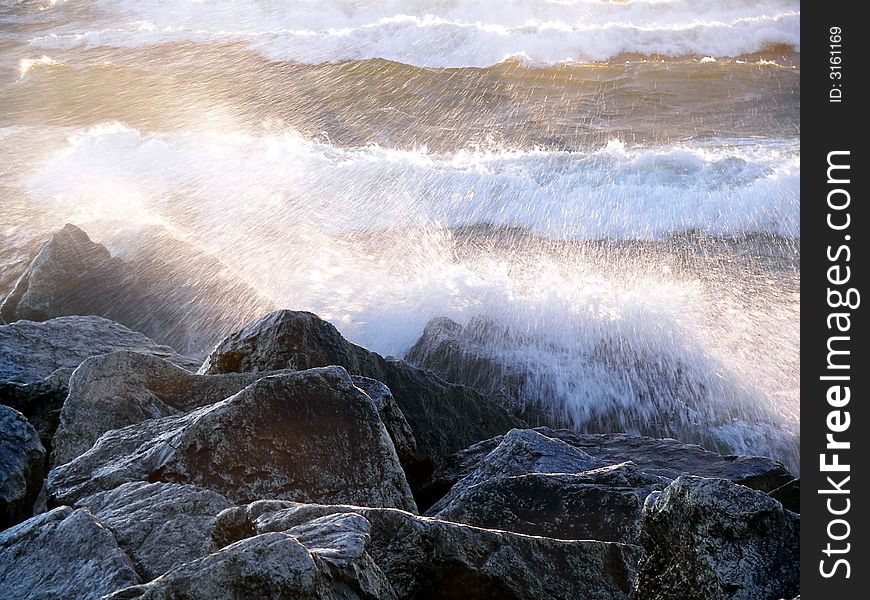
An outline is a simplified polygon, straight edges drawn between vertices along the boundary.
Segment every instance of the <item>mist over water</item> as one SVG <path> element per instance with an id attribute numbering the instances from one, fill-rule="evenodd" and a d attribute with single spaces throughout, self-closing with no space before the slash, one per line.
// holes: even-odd
<path id="1" fill-rule="evenodd" d="M 218 260 L 227 274 L 257 291 L 259 307 L 310 310 L 333 322 L 350 340 L 384 354 L 404 356 L 433 317 L 447 316 L 462 324 L 488 323 L 484 335 L 467 337 L 474 350 L 528 374 L 521 399 L 545 407 L 576 429 L 666 433 L 724 451 L 773 455 L 797 470 L 799 427 L 799 4 L 795 2 L 531 2 L 419 2 L 89 2 L 0 2 L 0 241 L 0 284 L 8 285 L 36 239 L 72 222 L 124 260 L 159 251 L 194 278 L 209 276 L 173 243 Z M 203 334 L 192 325 L 185 352 L 205 352 L 226 330 Z M 233 308 L 239 298 L 209 298 L 209 311 Z"/>

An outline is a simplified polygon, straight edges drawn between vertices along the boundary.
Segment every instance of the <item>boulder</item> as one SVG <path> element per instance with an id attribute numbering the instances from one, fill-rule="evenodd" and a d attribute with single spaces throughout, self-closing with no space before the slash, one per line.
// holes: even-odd
<path id="1" fill-rule="evenodd" d="M 193 484 L 220 493 L 236 503 L 262 498 L 280 498 L 308 502 L 346 502 L 417 510 L 392 443 L 371 399 L 354 385 L 344 368 L 328 367 L 265 377 L 225 400 L 181 415 L 149 420 L 104 434 L 89 451 L 50 472 L 46 484 L 51 503 L 72 503 L 88 495 L 132 481 L 158 481 Z"/>
<path id="2" fill-rule="evenodd" d="M 75 371 L 69 381 L 69 393 L 59 417 L 59 425 L 53 441 L 52 465 L 64 464 L 86 452 L 104 432 L 151 419 L 177 415 L 223 400 L 264 376 L 255 374 L 197 375 L 158 357 L 129 351 L 120 351 L 86 359 Z"/>
<path id="3" fill-rule="evenodd" d="M 183 598 L 191 600 L 253 600 L 289 598 L 303 600 L 392 600 L 396 597 L 388 580 L 366 551 L 370 526 L 365 518 L 352 512 L 326 515 L 282 532 L 272 532 L 243 539 L 207 556 L 178 567 L 150 583 L 120 591 L 106 599 L 119 600 L 169 598 Z"/>
<path id="4" fill-rule="evenodd" d="M 663 489 L 671 480 L 644 473 L 632 463 L 608 465 L 563 442 L 546 437 L 532 430 L 514 430 L 505 435 L 499 446 L 482 459 L 476 470 L 454 485 L 448 494 L 425 513 L 436 518 L 488 528 L 500 529 L 561 539 L 590 539 L 635 543 L 644 501 L 651 491 Z"/>
<path id="5" fill-rule="evenodd" d="M 712 600 L 775 600 L 794 597 L 799 594 L 800 548 L 800 517 L 766 494 L 725 480 L 682 476 L 662 491 L 650 495 L 643 510 L 640 539 L 646 553 L 640 564 L 634 599 L 701 598 Z"/>
<path id="6" fill-rule="evenodd" d="M 169 483 L 150 483 L 136 482 L 122 485 L 112 490 L 91 495 L 77 502 L 75 507 L 87 509 L 102 524 L 112 532 L 120 548 L 130 557 L 145 581 L 153 579 L 174 568 L 202 557 L 211 552 L 211 530 L 216 515 L 232 505 L 227 499 L 217 493 L 194 486 Z"/>
<path id="7" fill-rule="evenodd" d="M 34 382 L 21 384 L 13 383 L 0 383 L 0 404 L 14 408 L 23 414 L 34 427 L 44 447 L 49 451 L 52 447 L 53 439 L 59 424 L 61 411 L 68 392 L 68 382 L 74 368 L 65 367 L 56 370 L 47 377 Z"/>
<path id="8" fill-rule="evenodd" d="M 109 593 L 142 582 L 130 560 L 118 546 L 111 532 L 100 524 L 87 510 L 77 510 L 64 506 L 39 515 L 0 533 L 0 587 L 5 599 L 54 600 L 61 598 L 72 598 L 84 600 L 96 600 Z"/>
<path id="9" fill-rule="evenodd" d="M 42 484 L 46 466 L 46 452 L 40 441 L 36 431 L 23 415 L 14 409 L 0 405 L 0 531 L 33 515 L 33 507 Z"/>
<path id="10" fill-rule="evenodd" d="M 327 515 L 350 512 L 363 516 L 371 524 L 370 541 L 366 550 L 388 579 L 398 599 L 450 598 L 474 598 L 482 600 L 533 600 L 588 598 L 627 599 L 634 576 L 640 549 L 634 546 L 598 541 L 566 541 L 477 528 L 465 525 L 416 516 L 400 510 L 342 506 L 304 505 L 287 502 L 265 501 L 229 509 L 216 518 L 214 529 L 215 544 L 220 545 L 270 532 L 287 531 Z"/>
<path id="11" fill-rule="evenodd" d="M 208 356 L 200 372 L 207 373 L 251 372 L 289 368 L 302 369 L 330 365 L 340 365 L 352 374 L 375 379 L 388 387 L 412 430 L 418 447 L 417 464 L 406 464 L 405 468 L 413 486 L 426 480 L 433 465 L 439 465 L 452 454 L 476 442 L 505 432 L 515 427 L 524 427 L 525 423 L 509 414 L 506 410 L 470 388 L 445 382 L 433 373 L 416 368 L 401 360 L 385 358 L 346 341 L 331 324 L 310 313 L 283 310 L 271 313 L 226 338 Z"/>
<path id="12" fill-rule="evenodd" d="M 555 330 L 542 334 L 516 329 L 490 317 L 477 315 L 464 326 L 444 317 L 431 320 L 414 346 L 404 356 L 412 364 L 430 370 L 449 382 L 469 386 L 503 405 L 531 424 L 566 428 L 585 433 L 623 432 L 660 438 L 674 438 L 727 454 L 758 453 L 781 458 L 791 464 L 798 464 L 798 437 L 793 429 L 783 424 L 780 415 L 751 395 L 726 386 L 730 378 L 720 376 L 722 366 L 713 364 L 677 337 L 670 340 L 657 334 L 655 343 L 638 342 L 636 328 L 606 327 L 576 335 Z"/>
<path id="13" fill-rule="evenodd" d="M 38 321 L 69 315 L 99 315 L 116 321 L 162 342 L 191 353 L 203 352 L 222 336 L 271 307 L 271 303 L 260 296 L 230 271 L 217 259 L 175 239 L 163 227 L 123 233 L 124 258 L 112 256 L 106 247 L 92 241 L 86 233 L 74 225 L 67 224 L 44 243 L 18 278 L 14 287 L 0 306 L 0 314 L 7 323 L 23 319 Z"/>
<path id="14" fill-rule="evenodd" d="M 19 385 L 42 381 L 60 369 L 73 369 L 89 357 L 115 351 L 125 350 L 147 354 L 163 358 L 184 368 L 197 368 L 199 361 L 180 355 L 168 346 L 159 345 L 141 333 L 135 332 L 115 322 L 96 316 L 71 316 L 52 319 L 44 322 L 18 321 L 10 325 L 0 325 L 0 386 L 11 384 Z"/>
<path id="15" fill-rule="evenodd" d="M 122 299 L 108 282 L 121 280 L 123 276 L 123 262 L 113 257 L 104 246 L 92 242 L 85 232 L 69 223 L 54 235 L 43 245 L 0 306 L 0 315 L 7 323 L 22 320 L 43 321 L 59 316 L 105 314 L 108 308 Z"/>
<path id="16" fill-rule="evenodd" d="M 539 427 L 534 430 L 547 437 L 560 440 L 608 464 L 631 462 L 645 473 L 672 480 L 682 475 L 696 475 L 705 477 L 726 479 L 765 492 L 770 492 L 792 480 L 793 476 L 782 463 L 770 458 L 755 456 L 723 456 L 695 445 L 682 443 L 672 439 L 661 439 L 623 434 L 579 434 L 569 430 Z M 436 501 L 447 493 L 454 484 L 475 470 L 482 459 L 502 442 L 502 435 L 473 445 L 447 459 L 420 488 L 416 496 L 420 510 L 426 510 Z"/>

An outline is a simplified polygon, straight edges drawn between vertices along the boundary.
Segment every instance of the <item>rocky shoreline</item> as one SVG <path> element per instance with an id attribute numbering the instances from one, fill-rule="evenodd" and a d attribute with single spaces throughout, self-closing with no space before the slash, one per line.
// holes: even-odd
<path id="1" fill-rule="evenodd" d="M 103 256 L 72 228 L 52 238 L 20 276 L 3 305 L 0 344 L 0 588 L 6 598 L 388 599 L 421 598 L 536 599 L 790 599 L 799 595 L 799 482 L 779 461 L 759 456 L 726 456 L 668 438 L 569 431 L 498 394 L 458 382 L 429 354 L 425 358 L 441 374 L 352 345 L 328 322 L 309 312 L 272 311 L 226 336 L 204 360 L 193 359 L 134 330 L 148 312 L 140 306 L 105 314 L 95 302 L 110 302 L 108 271 L 131 285 L 131 271 L 107 255 L 89 267 L 89 281 L 74 277 L 83 255 L 69 252 L 70 247 L 86 247 L 85 256 Z M 67 281 L 64 289 L 47 283 Z"/>

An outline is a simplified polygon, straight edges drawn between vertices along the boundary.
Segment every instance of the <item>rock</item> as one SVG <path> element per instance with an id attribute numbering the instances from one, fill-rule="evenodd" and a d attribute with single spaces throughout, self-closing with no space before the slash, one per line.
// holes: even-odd
<path id="1" fill-rule="evenodd" d="M 158 357 L 127 351 L 120 351 L 86 359 L 77 369 L 69 381 L 69 393 L 60 415 L 60 424 L 53 441 L 52 465 L 64 464 L 86 452 L 104 432 L 150 419 L 176 415 L 223 400 L 264 376 L 254 374 L 196 375 Z"/>
<path id="2" fill-rule="evenodd" d="M 769 493 L 770 496 L 778 501 L 788 510 L 800 514 L 800 479 L 797 478 L 777 488 Z"/>
<path id="3" fill-rule="evenodd" d="M 394 444 L 398 456 L 403 466 L 415 463 L 417 454 L 417 444 L 412 430 L 387 386 L 376 380 L 360 376 L 353 376 L 352 380 L 355 386 L 359 388 L 372 399 L 385 426 Z"/>
<path id="4" fill-rule="evenodd" d="M 278 498 L 309 502 L 347 502 L 417 510 L 391 441 L 370 398 L 354 386 L 344 368 L 330 367 L 272 376 L 257 381 L 226 400 L 181 415 L 149 420 L 104 434 L 88 452 L 50 472 L 46 483 L 51 503 L 72 503 L 95 492 L 109 490 L 125 482 L 139 481 L 187 483 L 213 490 L 236 502 L 247 502 L 260 498 Z"/>
<path id="5" fill-rule="evenodd" d="M 120 589 L 140 583 L 140 579 L 128 557 L 119 548 L 109 530 L 104 527 L 86 510 L 75 510 L 65 506 L 37 516 L 0 533 L 0 587 L 6 599 L 53 600 L 60 598 L 96 599 Z"/>
<path id="6" fill-rule="evenodd" d="M 638 600 L 672 598 L 703 598 L 713 600 L 776 600 L 798 596 L 800 567 L 799 544 L 800 516 L 784 509 L 780 503 L 765 494 L 726 480 L 684 476 L 675 481 L 663 491 L 650 494 L 643 511 L 640 540 L 647 554 L 640 564 L 637 586 L 632 598 Z"/>
<path id="7" fill-rule="evenodd" d="M 725 456 L 705 450 L 697 445 L 685 444 L 672 439 L 661 439 L 623 434 L 580 434 L 567 430 L 556 430 L 540 426 L 536 431 L 548 437 L 560 440 L 608 464 L 632 462 L 645 473 L 673 480 L 682 475 L 696 475 L 705 477 L 726 479 L 765 492 L 769 492 L 792 480 L 794 476 L 780 463 L 770 458 L 753 456 Z M 501 443 L 503 437 L 497 436 L 476 444 L 447 459 L 417 494 L 418 506 L 424 511 L 447 493 L 454 484 L 476 469 L 482 459 Z"/>
<path id="8" fill-rule="evenodd" d="M 18 321 L 10 325 L 0 325 L 0 385 L 33 383 L 43 380 L 62 368 L 73 369 L 88 357 L 121 350 L 125 350 L 147 354 L 163 358 L 184 368 L 196 368 L 197 361 L 180 355 L 171 348 L 157 344 L 142 334 L 131 330 L 115 322 L 97 316 L 71 316 L 52 319 L 44 322 Z"/>
<path id="9" fill-rule="evenodd" d="M 466 327 L 446 317 L 435 317 L 427 323 L 421 336 L 405 355 L 405 360 L 414 365 L 431 371 L 448 381 L 470 387 L 502 405 L 508 407 L 512 413 L 535 425 L 562 425 L 559 415 L 553 414 L 542 406 L 527 400 L 526 386 L 530 385 L 530 374 L 519 365 L 511 365 L 485 349 L 494 339 L 519 341 L 519 337 L 512 334 L 507 328 L 499 326 L 490 319 L 474 316 Z"/>
<path id="10" fill-rule="evenodd" d="M 216 545 L 232 542 L 236 537 L 244 538 L 293 529 L 327 515 L 350 512 L 363 516 L 372 525 L 367 551 L 386 576 L 398 598 L 474 598 L 484 600 L 603 598 L 627 599 L 639 554 L 635 546 L 595 541 L 566 541 L 477 528 L 433 519 L 418 517 L 400 510 L 340 506 L 304 505 L 287 502 L 266 501 L 229 509 L 216 518 L 214 533 Z"/>
<path id="11" fill-rule="evenodd" d="M 55 317 L 74 315 L 99 315 L 119 322 L 154 339 L 191 353 L 204 352 L 219 338 L 273 305 L 234 275 L 217 259 L 173 238 L 162 228 L 123 233 L 124 259 L 111 255 L 105 246 L 94 242 L 78 227 L 68 224 L 49 239 L 38 251 L 0 307 L 0 314 L 7 323 L 23 319 L 41 321 Z"/>
<path id="12" fill-rule="evenodd" d="M 33 513 L 33 507 L 42 484 L 46 466 L 46 452 L 39 439 L 36 431 L 20 412 L 0 404 L 0 531 L 30 517 Z"/>
<path id="13" fill-rule="evenodd" d="M 545 335 L 516 330 L 492 318 L 476 315 L 464 326 L 446 318 L 432 319 L 404 358 L 413 365 L 430 370 L 449 382 L 469 386 L 505 406 L 529 423 L 590 433 L 624 432 L 658 438 L 674 438 L 726 454 L 760 454 L 779 457 L 791 464 L 798 464 L 798 437 L 775 413 L 749 395 L 722 388 L 728 378 L 711 374 L 721 372 L 721 365 L 704 364 L 692 359 L 691 345 L 681 344 L 677 350 L 667 342 L 638 342 L 636 328 L 623 332 L 618 326 L 579 335 L 549 333 Z"/>
<path id="14" fill-rule="evenodd" d="M 252 600 L 289 598 L 303 600 L 392 600 L 396 597 L 389 582 L 366 551 L 370 526 L 364 517 L 352 513 L 327 515 L 283 532 L 266 533 L 241 540 L 205 557 L 176 568 L 148 584 L 123 590 L 108 598 L 116 600 L 166 598 L 183 598 L 191 600 Z"/>
<path id="15" fill-rule="evenodd" d="M 211 551 L 211 530 L 216 515 L 232 505 L 227 499 L 217 493 L 194 486 L 168 483 L 147 483 L 137 482 L 122 485 L 112 490 L 95 494 L 77 502 L 75 507 L 87 509 L 95 518 L 112 532 L 119 546 L 132 560 L 145 581 L 151 580 L 174 568 L 204 556 Z"/>
<path id="16" fill-rule="evenodd" d="M 650 492 L 664 488 L 671 481 L 644 473 L 631 463 L 608 465 L 561 441 L 546 437 L 533 430 L 511 430 L 495 449 L 482 459 L 474 471 L 456 484 L 447 495 L 425 513 L 436 518 L 488 528 L 500 529 L 561 539 L 589 539 L 635 543 L 643 502 Z"/>
<path id="17" fill-rule="evenodd" d="M 0 383 L 0 404 L 14 408 L 23 414 L 37 431 L 41 442 L 48 452 L 51 448 L 54 436 L 60 421 L 60 413 L 65 399 L 68 393 L 68 385 L 69 379 L 74 369 L 65 367 L 57 370 L 44 379 L 30 383 L 19 384 L 13 383 Z"/>
<path id="18" fill-rule="evenodd" d="M 106 312 L 103 307 L 110 307 L 121 299 L 103 279 L 118 281 L 123 277 L 123 262 L 112 257 L 106 248 L 91 241 L 81 229 L 68 224 L 49 239 L 41 248 L 0 306 L 0 315 L 7 323 L 22 320 L 43 321 L 59 316 L 101 314 Z"/>
<path id="19" fill-rule="evenodd" d="M 302 369 L 330 365 L 341 365 L 352 374 L 371 378 L 384 383 L 390 390 L 411 428 L 417 443 L 418 459 L 417 464 L 406 464 L 405 469 L 413 486 L 426 480 L 431 471 L 431 465 L 438 465 L 455 452 L 476 442 L 505 432 L 514 427 L 524 427 L 525 423 L 509 414 L 506 410 L 469 388 L 448 383 L 431 373 L 414 367 L 401 360 L 385 358 L 346 341 L 332 325 L 311 313 L 286 311 L 272 312 L 225 339 L 208 356 L 200 373 L 251 372 L 289 368 Z"/>

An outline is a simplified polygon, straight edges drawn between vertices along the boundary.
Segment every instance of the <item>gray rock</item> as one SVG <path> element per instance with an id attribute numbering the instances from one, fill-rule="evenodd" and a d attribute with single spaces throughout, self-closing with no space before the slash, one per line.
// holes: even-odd
<path id="1" fill-rule="evenodd" d="M 97 316 L 71 316 L 52 319 L 44 322 L 18 321 L 10 325 L 0 325 L 0 384 L 27 384 L 43 380 L 62 368 L 73 369 L 89 357 L 115 351 L 126 350 L 160 357 L 185 368 L 196 368 L 197 361 L 180 355 L 171 348 L 157 344 L 142 334 L 131 330 L 115 322 Z"/>
<path id="2" fill-rule="evenodd" d="M 680 477 L 664 490 L 650 495 L 643 510 L 640 540 L 647 554 L 640 564 L 634 599 L 703 598 L 711 600 L 776 600 L 799 595 L 800 547 L 800 516 L 784 509 L 780 503 L 761 492 L 721 479 L 707 479 L 696 477 Z"/>
<path id="3" fill-rule="evenodd" d="M 360 376 L 352 376 L 352 382 L 372 399 L 385 426 L 394 444 L 398 456 L 402 465 L 413 464 L 417 455 L 417 444 L 412 430 L 387 386 L 376 380 Z"/>
<path id="4" fill-rule="evenodd" d="M 285 311 L 272 312 L 225 339 L 208 356 L 200 373 L 251 372 L 289 368 L 302 369 L 330 365 L 341 365 L 352 374 L 371 378 L 384 383 L 391 391 L 399 407 L 410 425 L 417 443 L 418 461 L 404 465 L 408 477 L 414 487 L 429 476 L 433 465 L 438 465 L 455 452 L 476 442 L 505 432 L 514 427 L 524 427 L 525 423 L 509 414 L 506 410 L 469 388 L 448 383 L 431 373 L 414 367 L 401 360 L 385 358 L 346 341 L 332 325 L 312 313 Z"/>
<path id="5" fill-rule="evenodd" d="M 160 228 L 141 232 L 132 238 L 127 231 L 124 239 L 125 259 L 111 255 L 104 245 L 94 242 L 79 228 L 69 224 L 53 235 L 38 251 L 0 307 L 0 314 L 7 323 L 25 319 L 37 321 L 68 315 L 99 315 L 113 320 L 186 352 L 203 352 L 219 338 L 273 305 L 230 272 L 219 260 L 173 238 Z M 199 273 L 199 277 L 190 277 L 191 272 Z"/>
<path id="6" fill-rule="evenodd" d="M 95 492 L 108 490 L 130 481 L 158 481 L 194 484 L 217 492 L 238 503 L 261 498 L 275 498 L 322 502 L 348 502 L 417 510 L 393 445 L 370 398 L 355 387 L 344 369 L 332 367 L 265 377 L 226 400 L 178 416 L 153 419 L 104 434 L 88 452 L 48 473 L 47 488 L 51 503 L 71 503 Z"/>
<path id="7" fill-rule="evenodd" d="M 105 284 L 100 281 L 105 276 L 118 281 L 121 277 L 123 262 L 112 257 L 106 248 L 91 241 L 81 229 L 69 224 L 53 235 L 41 248 L 0 306 L 0 316 L 9 323 L 22 319 L 37 321 L 43 321 L 57 316 L 101 314 L 93 309 L 98 302 L 108 304 L 113 301 L 113 297 L 105 297 Z"/>
<path id="8" fill-rule="evenodd" d="M 194 600 L 253 600 L 289 598 L 303 600 L 392 600 L 396 597 L 387 579 L 366 551 L 370 527 L 367 519 L 352 513 L 327 515 L 283 532 L 273 532 L 246 538 L 205 557 L 176 568 L 148 584 L 123 590 L 109 597 L 113 600 L 179 598 Z"/>
<path id="9" fill-rule="evenodd" d="M 696 475 L 704 477 L 728 479 L 736 483 L 762 491 L 769 492 L 791 481 L 794 476 L 779 462 L 768 457 L 748 456 L 723 456 L 695 445 L 682 443 L 672 439 L 661 439 L 623 434 L 579 434 L 565 429 L 557 430 L 539 426 L 536 431 L 548 437 L 560 440 L 608 464 L 632 462 L 645 473 L 673 480 L 682 475 Z M 447 493 L 453 485 L 476 469 L 482 459 L 501 443 L 503 437 L 497 436 L 473 445 L 446 460 L 416 495 L 421 510 L 426 510 Z"/>
<path id="10" fill-rule="evenodd" d="M 427 515 L 440 519 L 465 523 L 481 527 L 500 529 L 561 539 L 589 539 L 635 543 L 643 503 L 650 492 L 664 488 L 671 481 L 644 473 L 631 463 L 608 465 L 563 442 L 546 437 L 532 430 L 514 430 L 506 434 L 497 448 L 481 460 L 476 470 L 454 485 L 448 494 L 427 511 Z"/>
<path id="11" fill-rule="evenodd" d="M 104 595 L 141 582 L 130 560 L 118 546 L 109 530 L 104 527 L 86 510 L 74 510 L 69 507 L 60 507 L 42 514 L 0 533 L 0 587 L 4 598 L 11 600 L 55 600 L 61 598 L 72 598 L 84 600 L 99 599 Z"/>
<path id="12" fill-rule="evenodd" d="M 33 515 L 33 507 L 42 484 L 42 480 L 46 469 L 46 452 L 40 441 L 36 431 L 23 415 L 14 409 L 0 405 L 0 531 Z"/>
<path id="13" fill-rule="evenodd" d="M 211 530 L 216 515 L 232 505 L 227 499 L 217 493 L 194 486 L 168 483 L 147 483 L 137 482 L 122 485 L 112 490 L 88 496 L 76 503 L 76 508 L 85 508 L 113 533 L 118 545 L 132 560 L 145 581 L 151 580 L 174 568 L 204 556 L 211 551 Z"/>
<path id="14" fill-rule="evenodd" d="M 674 438 L 723 453 L 756 453 L 780 457 L 792 464 L 798 463 L 798 437 L 763 403 L 747 394 L 732 393 L 728 402 L 722 400 L 729 392 L 721 388 L 722 379 L 710 375 L 722 366 L 693 364 L 680 354 L 661 350 L 616 329 L 580 344 L 516 330 L 492 318 L 476 315 L 464 326 L 446 318 L 432 319 L 404 358 L 412 364 L 430 370 L 450 382 L 469 386 L 512 410 L 517 415 L 533 425 L 568 428 L 585 433 L 623 432 L 660 438 Z"/>
<path id="15" fill-rule="evenodd" d="M 269 532 L 290 531 L 325 515 L 346 512 L 362 515 L 372 525 L 368 552 L 386 576 L 399 599 L 468 598 L 500 600 L 527 599 L 627 599 L 640 549 L 628 545 L 595 541 L 565 541 L 478 528 L 416 516 L 400 510 L 345 506 L 301 505 L 288 502 L 265 501 L 230 509 L 219 515 L 215 523 L 215 543 L 219 545 Z"/>
<path id="16" fill-rule="evenodd" d="M 215 376 L 196 375 L 158 357 L 127 351 L 122 351 L 89 358 L 76 369 L 69 381 L 69 393 L 60 415 L 51 456 L 53 466 L 66 463 L 87 451 L 103 433 L 150 419 L 179 415 L 190 410 L 220 401 L 234 394 L 265 375 L 247 374 L 231 374 Z"/>
<path id="17" fill-rule="evenodd" d="M 63 367 L 55 371 L 45 378 L 34 382 L 21 384 L 0 382 L 0 404 L 12 407 L 22 413 L 35 428 L 44 447 L 49 451 L 52 446 L 53 438 L 59 424 L 61 408 L 68 393 L 68 382 L 74 368 Z"/>

